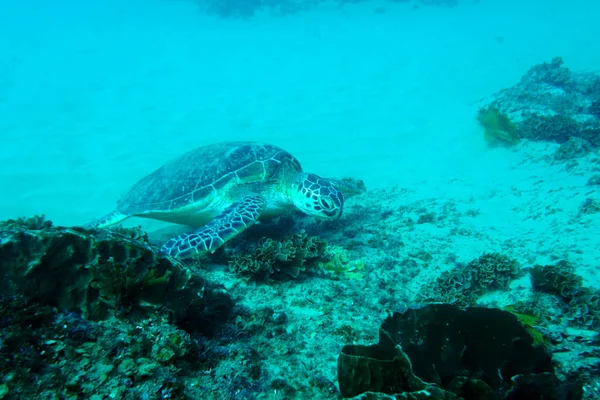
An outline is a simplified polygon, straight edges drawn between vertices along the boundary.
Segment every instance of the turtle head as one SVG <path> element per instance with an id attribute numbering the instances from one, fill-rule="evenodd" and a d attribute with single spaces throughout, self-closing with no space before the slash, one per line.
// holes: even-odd
<path id="1" fill-rule="evenodd" d="M 309 173 L 303 173 L 299 175 L 297 183 L 292 190 L 291 197 L 296 207 L 306 214 L 321 218 L 332 219 L 339 218 L 342 214 L 344 199 L 342 192 L 334 185 L 332 181 Z"/>

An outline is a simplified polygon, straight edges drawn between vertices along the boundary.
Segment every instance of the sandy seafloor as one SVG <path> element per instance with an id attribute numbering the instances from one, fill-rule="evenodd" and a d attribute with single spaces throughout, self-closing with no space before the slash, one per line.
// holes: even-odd
<path id="1" fill-rule="evenodd" d="M 570 168 L 550 160 L 557 145 L 525 142 L 509 149 L 487 147 L 475 118 L 480 100 L 515 83 L 532 66 L 560 55 L 571 70 L 600 70 L 600 27 L 597 23 L 600 3 L 585 1 L 464 1 L 455 8 L 423 7 L 414 10 L 410 3 L 369 3 L 332 7 L 281 17 L 260 16 L 242 21 L 199 14 L 194 2 L 157 0 L 118 2 L 49 2 L 25 0 L 0 9 L 0 219 L 44 213 L 58 225 L 80 224 L 110 211 L 118 197 L 135 181 L 173 157 L 200 145 L 226 140 L 259 140 L 281 145 L 298 157 L 306 170 L 326 176 L 351 176 L 363 179 L 369 189 L 390 189 L 368 196 L 367 206 L 379 211 L 404 205 L 435 208 L 452 203 L 463 216 L 444 228 L 425 223 L 401 235 L 408 249 L 423 249 L 436 254 L 438 265 L 418 276 L 439 273 L 449 255 L 465 263 L 487 251 L 499 251 L 516 258 L 525 265 L 549 263 L 561 258 L 573 261 L 589 286 L 600 287 L 600 230 L 598 214 L 578 217 L 579 207 L 587 197 L 600 197 L 599 188 L 585 185 L 598 160 L 594 153 Z M 290 330 L 304 334 L 301 348 L 332 355 L 305 368 L 317 368 L 330 378 L 334 376 L 336 348 L 323 349 L 318 332 L 302 332 L 322 315 L 299 312 L 292 298 L 301 296 L 308 283 L 288 283 L 285 296 L 276 298 L 268 287 L 256 288 L 254 301 L 267 301 L 290 316 Z M 386 310 L 366 316 L 362 312 L 370 280 L 377 281 L 376 264 L 366 256 L 365 282 L 347 291 L 346 319 L 360 319 L 365 335 L 356 340 L 372 342 Z M 273 375 L 293 372 L 298 360 L 286 359 L 268 372 Z M 417 291 L 418 279 L 400 288 L 389 282 L 390 292 Z M 152 230 L 159 225 L 138 219 L 131 222 Z M 387 238 L 400 235 L 390 223 Z M 450 236 L 452 227 L 469 233 Z"/>

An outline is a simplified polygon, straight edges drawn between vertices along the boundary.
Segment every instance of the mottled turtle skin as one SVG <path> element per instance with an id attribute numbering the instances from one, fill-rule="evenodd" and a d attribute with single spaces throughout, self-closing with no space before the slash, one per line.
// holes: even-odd
<path id="1" fill-rule="evenodd" d="M 333 219 L 341 217 L 345 196 L 360 193 L 365 189 L 360 181 L 328 179 L 304 172 L 298 160 L 285 150 L 269 144 L 253 142 L 224 142 L 201 147 L 186 153 L 162 166 L 136 183 L 119 201 L 115 210 L 102 218 L 87 224 L 88 227 L 103 228 L 119 223 L 130 217 L 142 217 L 191 226 L 197 230 L 170 239 L 162 246 L 161 252 L 172 257 L 186 258 L 214 251 L 226 242 L 254 224 L 261 218 L 281 215 L 294 207 L 307 214 L 322 218 Z"/>

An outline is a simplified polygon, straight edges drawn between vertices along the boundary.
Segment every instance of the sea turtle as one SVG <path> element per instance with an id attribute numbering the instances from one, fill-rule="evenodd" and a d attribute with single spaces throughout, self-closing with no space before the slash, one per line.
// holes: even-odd
<path id="1" fill-rule="evenodd" d="M 305 173 L 296 158 L 286 151 L 273 145 L 254 142 L 225 142 L 205 146 L 192 150 L 169 162 L 137 182 L 118 202 L 116 209 L 104 217 L 86 225 L 91 228 L 101 228 L 119 223 L 130 217 L 144 217 L 195 227 L 195 231 L 172 238 L 163 244 L 160 251 L 166 255 L 178 258 L 187 258 L 199 254 L 212 253 L 223 244 L 254 224 L 261 218 L 281 215 L 294 207 L 305 213 L 319 218 L 332 219 L 339 218 L 343 212 L 344 196 L 361 193 L 364 189 L 362 181 L 347 179 L 340 180 L 323 178 L 311 173 Z"/>

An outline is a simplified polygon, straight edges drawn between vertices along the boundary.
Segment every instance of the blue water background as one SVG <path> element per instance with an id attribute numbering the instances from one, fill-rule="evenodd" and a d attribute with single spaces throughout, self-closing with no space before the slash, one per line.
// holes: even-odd
<path id="1" fill-rule="evenodd" d="M 223 18 L 201 12 L 196 1 L 65 1 L 3 0 L 0 15 L 0 219 L 43 213 L 60 224 L 79 224 L 111 210 L 118 196 L 143 175 L 190 148 L 221 140 L 261 140 L 283 146 L 300 158 L 306 169 L 327 176 L 353 176 L 364 179 L 370 189 L 400 185 L 430 196 L 473 194 L 522 179 L 520 174 L 510 176 L 510 167 L 520 156 L 512 151 L 488 151 L 474 117 L 478 100 L 515 83 L 533 65 L 561 55 L 573 70 L 600 69 L 599 2 L 590 1 L 461 1 L 457 7 L 414 7 L 411 2 L 365 2 L 340 6 L 326 4 L 309 11 L 283 16 L 258 15 L 252 18 Z M 455 178 L 467 184 L 451 184 Z"/>

